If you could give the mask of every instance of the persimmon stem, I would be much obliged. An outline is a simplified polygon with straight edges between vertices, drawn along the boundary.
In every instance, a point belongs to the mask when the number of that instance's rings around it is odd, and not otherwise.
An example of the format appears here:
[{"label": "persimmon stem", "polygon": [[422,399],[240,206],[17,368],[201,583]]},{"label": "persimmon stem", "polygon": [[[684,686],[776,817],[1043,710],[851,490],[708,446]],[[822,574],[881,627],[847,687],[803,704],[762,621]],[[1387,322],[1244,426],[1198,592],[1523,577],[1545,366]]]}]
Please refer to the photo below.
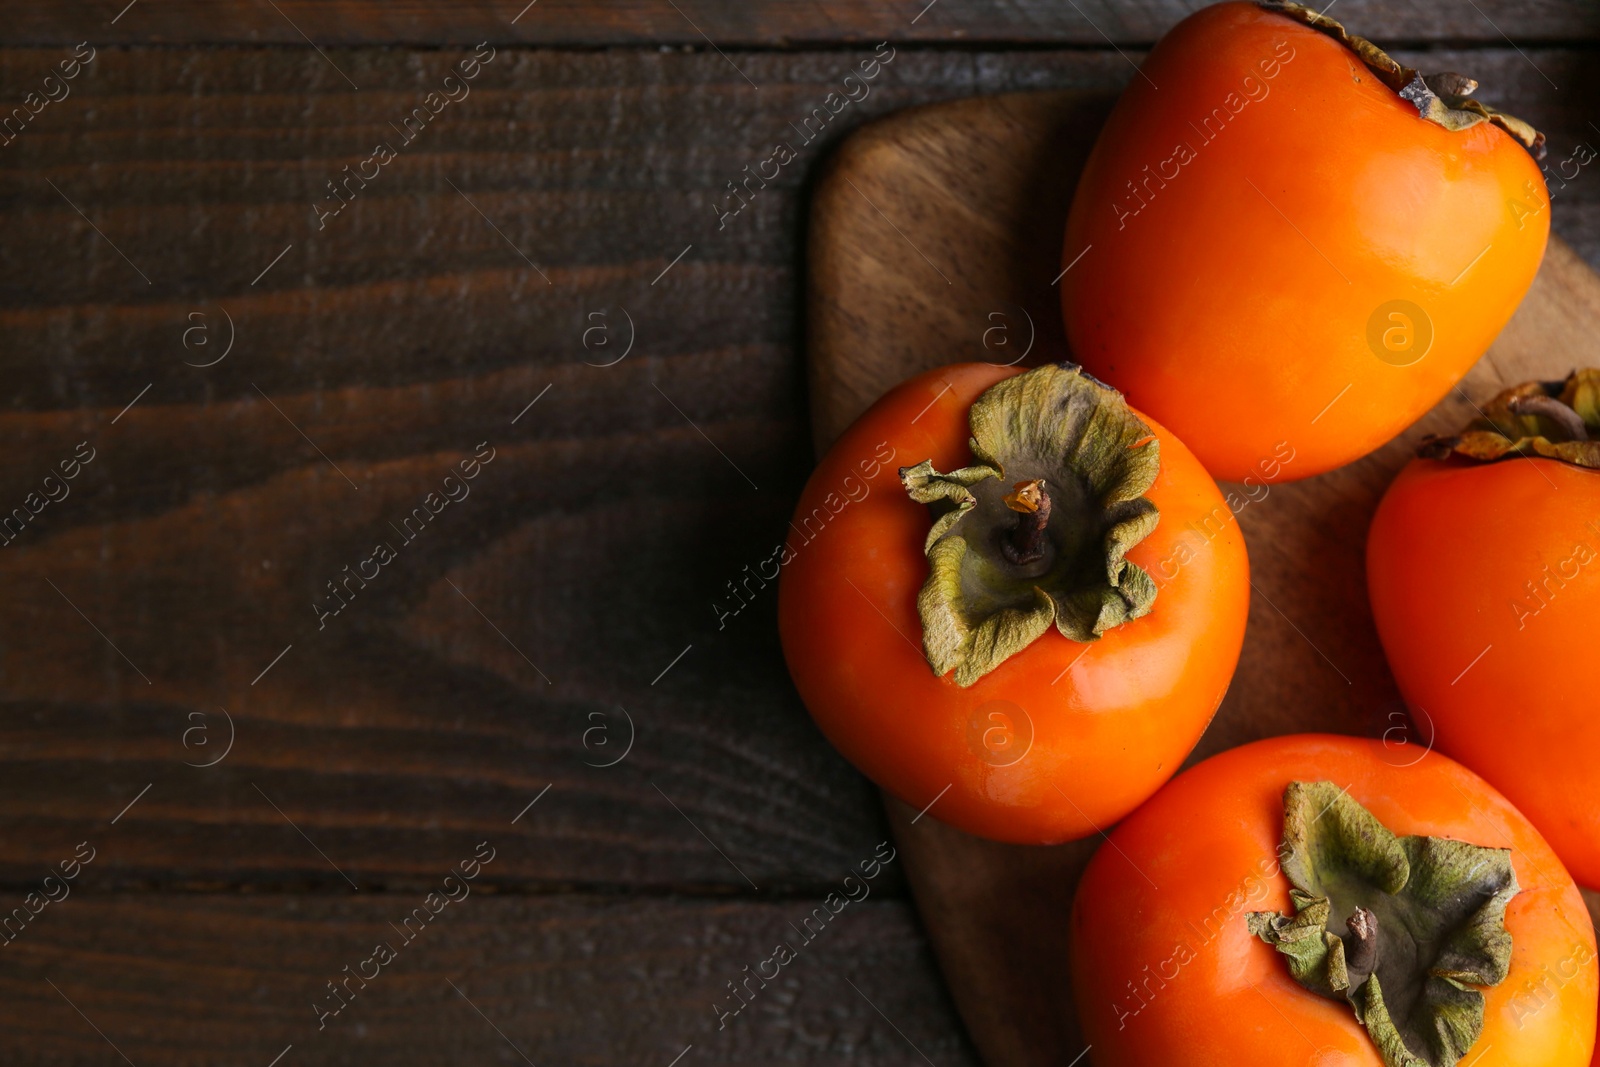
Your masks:
[{"label": "persimmon stem", "polygon": [[1474,79],[1456,72],[1447,71],[1423,75],[1423,79],[1428,88],[1440,96],[1469,97],[1478,87],[1479,83]]},{"label": "persimmon stem", "polygon": [[1379,945],[1377,916],[1371,911],[1358,905],[1347,921],[1347,926],[1352,936],[1352,943],[1348,946],[1346,964],[1351,989],[1359,988],[1376,969]]},{"label": "persimmon stem", "polygon": [[1513,414],[1544,417],[1558,424],[1569,436],[1570,440],[1583,442],[1590,439],[1582,417],[1572,408],[1551,396],[1514,397],[1507,405]]},{"label": "persimmon stem", "polygon": [[1019,521],[1009,533],[1002,533],[1000,541],[1002,553],[1009,562],[1015,565],[1027,565],[1042,559],[1045,533],[1053,506],[1042,479],[1015,483],[1013,492],[1005,495],[1002,500],[1008,508],[1019,513]]}]

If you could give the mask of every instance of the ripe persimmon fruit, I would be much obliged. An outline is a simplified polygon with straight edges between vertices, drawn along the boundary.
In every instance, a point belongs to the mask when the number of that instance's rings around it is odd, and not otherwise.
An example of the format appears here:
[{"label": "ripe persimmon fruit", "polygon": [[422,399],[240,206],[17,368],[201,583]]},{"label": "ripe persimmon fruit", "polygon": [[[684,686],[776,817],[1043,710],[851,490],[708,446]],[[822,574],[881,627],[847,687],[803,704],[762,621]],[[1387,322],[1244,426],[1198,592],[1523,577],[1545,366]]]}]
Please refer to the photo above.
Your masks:
[{"label": "ripe persimmon fruit", "polygon": [[1591,1062],[1600,989],[1594,931],[1578,888],[1536,828],[1485,780],[1436,751],[1417,759],[1374,739],[1296,734],[1260,741],[1213,756],[1177,777],[1117,827],[1089,863],[1072,909],[1070,958],[1074,997],[1095,1067],[1208,1067],[1242,1063],[1258,1067],[1514,1067],[1584,1067]]},{"label": "ripe persimmon fruit", "polygon": [[1240,652],[1250,593],[1244,542],[1227,499],[1179,439],[1129,408],[1119,394],[1065,364],[1026,370],[965,363],[926,373],[893,389],[855,422],[822,459],[801,497],[781,560],[779,624],[787,664],[805,705],[829,740],[874,782],[912,806],[973,834],[1019,843],[1054,843],[1085,836],[1122,818],[1172,775],[1197,741],[1226,691]]},{"label": "ripe persimmon fruit", "polygon": [[[1542,134],[1470,97],[1477,83],[1457,73],[1421,74],[1300,5],[1230,2],[1202,8],[1159,40],[1112,111],[1080,178],[1064,236],[1062,302],[1073,357],[1179,436],[1219,479],[1295,480],[1336,468],[1382,445],[1434,405],[1476,361],[1506,323],[1535,276],[1548,239],[1548,194],[1534,153],[1543,154]],[[1263,466],[1286,439],[1297,459],[1269,472]]]},{"label": "ripe persimmon fruit", "polygon": [[1600,370],[1582,370],[1563,381],[1519,385],[1492,399],[1465,433],[1425,441],[1422,455],[1402,470],[1379,505],[1369,533],[1367,559],[1369,594],[1378,631],[1394,676],[1423,737],[1436,731],[1438,747],[1488,779],[1535,823],[1582,885],[1600,890],[1600,719],[1595,692],[1595,633],[1600,614]]}]

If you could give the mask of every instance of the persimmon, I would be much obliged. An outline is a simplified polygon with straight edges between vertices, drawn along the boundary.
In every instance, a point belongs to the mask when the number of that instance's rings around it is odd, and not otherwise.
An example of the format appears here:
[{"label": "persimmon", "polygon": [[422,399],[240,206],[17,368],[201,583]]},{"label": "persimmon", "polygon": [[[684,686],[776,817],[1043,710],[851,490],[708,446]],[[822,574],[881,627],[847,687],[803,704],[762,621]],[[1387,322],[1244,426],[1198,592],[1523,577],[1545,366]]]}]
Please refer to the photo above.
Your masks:
[{"label": "persimmon", "polygon": [[1424,442],[1423,455],[1404,468],[1384,496],[1369,531],[1367,561],[1369,593],[1378,632],[1397,683],[1423,734],[1436,731],[1438,747],[1486,777],[1537,825],[1581,884],[1600,890],[1600,723],[1594,688],[1595,632],[1600,603],[1600,370],[1584,370],[1563,381],[1519,385],[1491,400],[1464,434]]},{"label": "persimmon", "polygon": [[803,701],[828,739],[869,778],[905,802],[969,833],[1019,843],[1054,843],[1083,836],[1124,816],[1174,773],[1204,730],[1228,687],[1242,643],[1250,592],[1245,547],[1230,503],[1177,437],[1130,409],[1119,394],[1065,364],[1027,370],[964,363],[929,372],[897,386],[856,421],[822,459],[801,496],[781,560],[779,623],[786,660]]},{"label": "persimmon", "polygon": [[[1337,467],[1379,447],[1433,406],[1479,358],[1515,310],[1542,260],[1549,228],[1548,194],[1535,154],[1543,154],[1542,134],[1470,97],[1477,83],[1459,74],[1419,74],[1329,19],[1297,5],[1232,2],[1202,8],[1160,39],[1116,104],[1078,182],[1065,233],[1061,298],[1073,357],[1178,435],[1219,479],[1295,480]],[[1297,458],[1269,477],[1261,467],[1287,439]]]},{"label": "persimmon", "polygon": [[1578,888],[1537,830],[1486,781],[1436,751],[1403,766],[1379,740],[1298,734],[1259,741],[1212,757],[1177,777],[1116,828],[1093,857],[1077,890],[1071,918],[1071,971],[1075,1000],[1095,1067],[1215,1067],[1226,1063],[1263,1067],[1448,1067],[1458,1062],[1476,1067],[1584,1067],[1591,1062],[1599,984],[1594,931]]}]

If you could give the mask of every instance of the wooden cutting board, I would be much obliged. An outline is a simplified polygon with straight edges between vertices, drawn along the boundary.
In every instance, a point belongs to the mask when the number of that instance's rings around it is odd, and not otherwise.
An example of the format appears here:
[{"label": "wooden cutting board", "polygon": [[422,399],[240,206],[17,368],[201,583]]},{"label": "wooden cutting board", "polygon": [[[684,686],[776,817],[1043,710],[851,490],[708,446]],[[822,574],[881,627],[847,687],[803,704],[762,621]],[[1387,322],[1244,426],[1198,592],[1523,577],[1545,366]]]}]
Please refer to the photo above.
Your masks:
[{"label": "wooden cutting board", "polygon": [[[1053,92],[975,98],[903,111],[864,127],[843,143],[818,181],[810,216],[808,316],[809,381],[815,443],[820,454],[878,395],[915,372],[966,359],[1030,365],[1065,353],[1059,307],[1060,239],[1075,180],[1115,97],[1101,93]],[[1249,547],[1254,592],[1245,644],[1233,686],[1190,762],[1251,740],[1288,732],[1323,731],[1386,737],[1397,764],[1412,760],[1431,739],[1407,718],[1376,638],[1365,594],[1364,543],[1369,520],[1387,484],[1424,433],[1456,428],[1473,414],[1470,405],[1519,380],[1562,377],[1576,362],[1590,362],[1600,327],[1600,278],[1567,245],[1553,238],[1543,266],[1521,309],[1460,388],[1397,440],[1359,463],[1307,481],[1277,486],[1238,513]],[[1083,1051],[1068,986],[1066,918],[1076,880],[1100,839],[1049,848],[1004,845],[970,837],[885,797],[917,905],[964,1020],[985,1062],[993,1067],[1069,1064]]]}]

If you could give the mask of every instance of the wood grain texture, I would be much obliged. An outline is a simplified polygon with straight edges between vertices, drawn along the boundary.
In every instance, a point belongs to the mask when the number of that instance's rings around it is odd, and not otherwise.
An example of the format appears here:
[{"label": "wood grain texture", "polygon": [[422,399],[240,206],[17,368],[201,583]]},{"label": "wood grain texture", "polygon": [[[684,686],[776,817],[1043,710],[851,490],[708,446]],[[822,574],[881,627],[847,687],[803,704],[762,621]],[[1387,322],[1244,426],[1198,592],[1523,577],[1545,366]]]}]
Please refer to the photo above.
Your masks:
[{"label": "wood grain texture", "polygon": [[[785,130],[872,53],[744,56],[775,85],[758,95],[713,55],[503,53],[322,230],[313,203],[443,79],[460,53],[365,51],[339,57],[360,94],[315,52],[260,49],[231,53],[107,49],[0,154],[8,239],[0,248],[0,322],[10,343],[0,498],[16,507],[84,440],[96,458],[0,552],[9,611],[0,623],[0,880],[18,883],[79,839],[107,840],[92,876],[102,884],[410,885],[437,867],[459,833],[500,831],[548,783],[542,840],[495,874],[521,883],[785,889],[829,880],[880,835],[881,815],[857,776],[822,742],[792,694],[775,640],[775,591],[741,583],[779,540],[809,462],[798,356],[796,246],[806,169],[847,126],[913,101],[1041,81],[1117,83],[1120,58],[898,55],[812,145]],[[720,229],[716,192],[787,135],[805,154]],[[395,529],[483,441],[497,456],[412,544]],[[384,540],[400,555],[322,630],[313,606]],[[219,707],[235,718],[239,743],[215,769],[181,743],[192,725],[224,733]],[[27,86],[53,53],[0,52],[4,86]],[[600,770],[626,740],[619,707],[632,717],[639,739],[626,762]],[[607,722],[612,748],[584,748],[585,731]],[[108,822],[148,784],[152,788],[112,831]]]},{"label": "wood grain texture", "polygon": [[[19,0],[8,5],[8,17],[0,28],[0,44],[150,43],[274,43],[303,47],[308,39],[323,45],[525,43],[543,45],[662,45],[721,48],[875,42],[882,40],[985,44],[1141,45],[1151,43],[1175,22],[1204,4],[1196,0],[1085,0],[1072,6],[1045,0],[898,0],[892,3],[864,3],[859,0],[701,0],[672,4],[646,0],[618,0],[601,4],[578,0],[439,0],[246,0],[222,5],[199,0],[142,0],[124,12],[125,0]],[[1600,29],[1600,19],[1591,6],[1571,0],[1481,0],[1475,6],[1440,0],[1400,4],[1378,0],[1344,0],[1338,14],[1353,30],[1382,41],[1473,41],[1503,46],[1502,29],[1521,45],[1593,38]]]},{"label": "wood grain texture", "polygon": [[[795,932],[816,901],[726,903],[585,896],[503,897],[475,893],[445,907],[425,926],[413,919],[408,943],[394,928],[422,898],[396,894],[350,896],[344,899],[157,893],[68,898],[51,906],[6,949],[0,1008],[0,1056],[8,1063],[92,1067],[125,1062],[191,1067],[233,1062],[265,1067],[292,1045],[278,1066],[388,1063],[416,1067],[469,1063],[669,1066],[691,1044],[681,1064],[908,1064],[926,1056],[942,1067],[975,1064],[906,903],[864,899],[823,923],[812,917],[810,943]],[[787,940],[799,953],[764,989],[752,979],[743,1010],[728,989]],[[339,1004],[325,983],[346,980],[346,967],[371,979],[365,986],[352,979],[340,1014],[318,1019]],[[367,962],[380,942],[390,944],[395,958],[381,969]]]},{"label": "wood grain texture", "polygon": [[[840,149],[818,188],[810,233],[809,366],[816,443],[822,449],[878,394],[915,373],[964,358],[1011,364],[1035,341],[1026,363],[1066,356],[1056,310],[1059,240],[1073,182],[1108,104],[1101,93],[1066,92],[965,100],[895,115],[858,132]],[[1557,237],[1526,300],[1491,349],[1452,395],[1384,449],[1327,475],[1250,494],[1241,486],[1225,486],[1250,502],[1236,513],[1250,548],[1253,594],[1245,644],[1231,689],[1189,762],[1262,737],[1313,731],[1382,737],[1396,767],[1413,762],[1432,744],[1431,724],[1410,721],[1387,668],[1370,616],[1364,576],[1365,532],[1382,493],[1424,433],[1448,431],[1471,418],[1474,404],[1516,381],[1561,377],[1600,332],[1600,276]],[[1065,1064],[1084,1049],[1069,1007],[1066,919],[1074,886],[1099,838],[1054,848],[1028,848],[980,840],[938,823],[936,804],[926,818],[888,798],[890,819],[905,855],[912,889],[968,1028],[990,1067]],[[963,351],[949,339],[974,331],[990,308],[1008,333],[990,334],[987,352]]]}]

